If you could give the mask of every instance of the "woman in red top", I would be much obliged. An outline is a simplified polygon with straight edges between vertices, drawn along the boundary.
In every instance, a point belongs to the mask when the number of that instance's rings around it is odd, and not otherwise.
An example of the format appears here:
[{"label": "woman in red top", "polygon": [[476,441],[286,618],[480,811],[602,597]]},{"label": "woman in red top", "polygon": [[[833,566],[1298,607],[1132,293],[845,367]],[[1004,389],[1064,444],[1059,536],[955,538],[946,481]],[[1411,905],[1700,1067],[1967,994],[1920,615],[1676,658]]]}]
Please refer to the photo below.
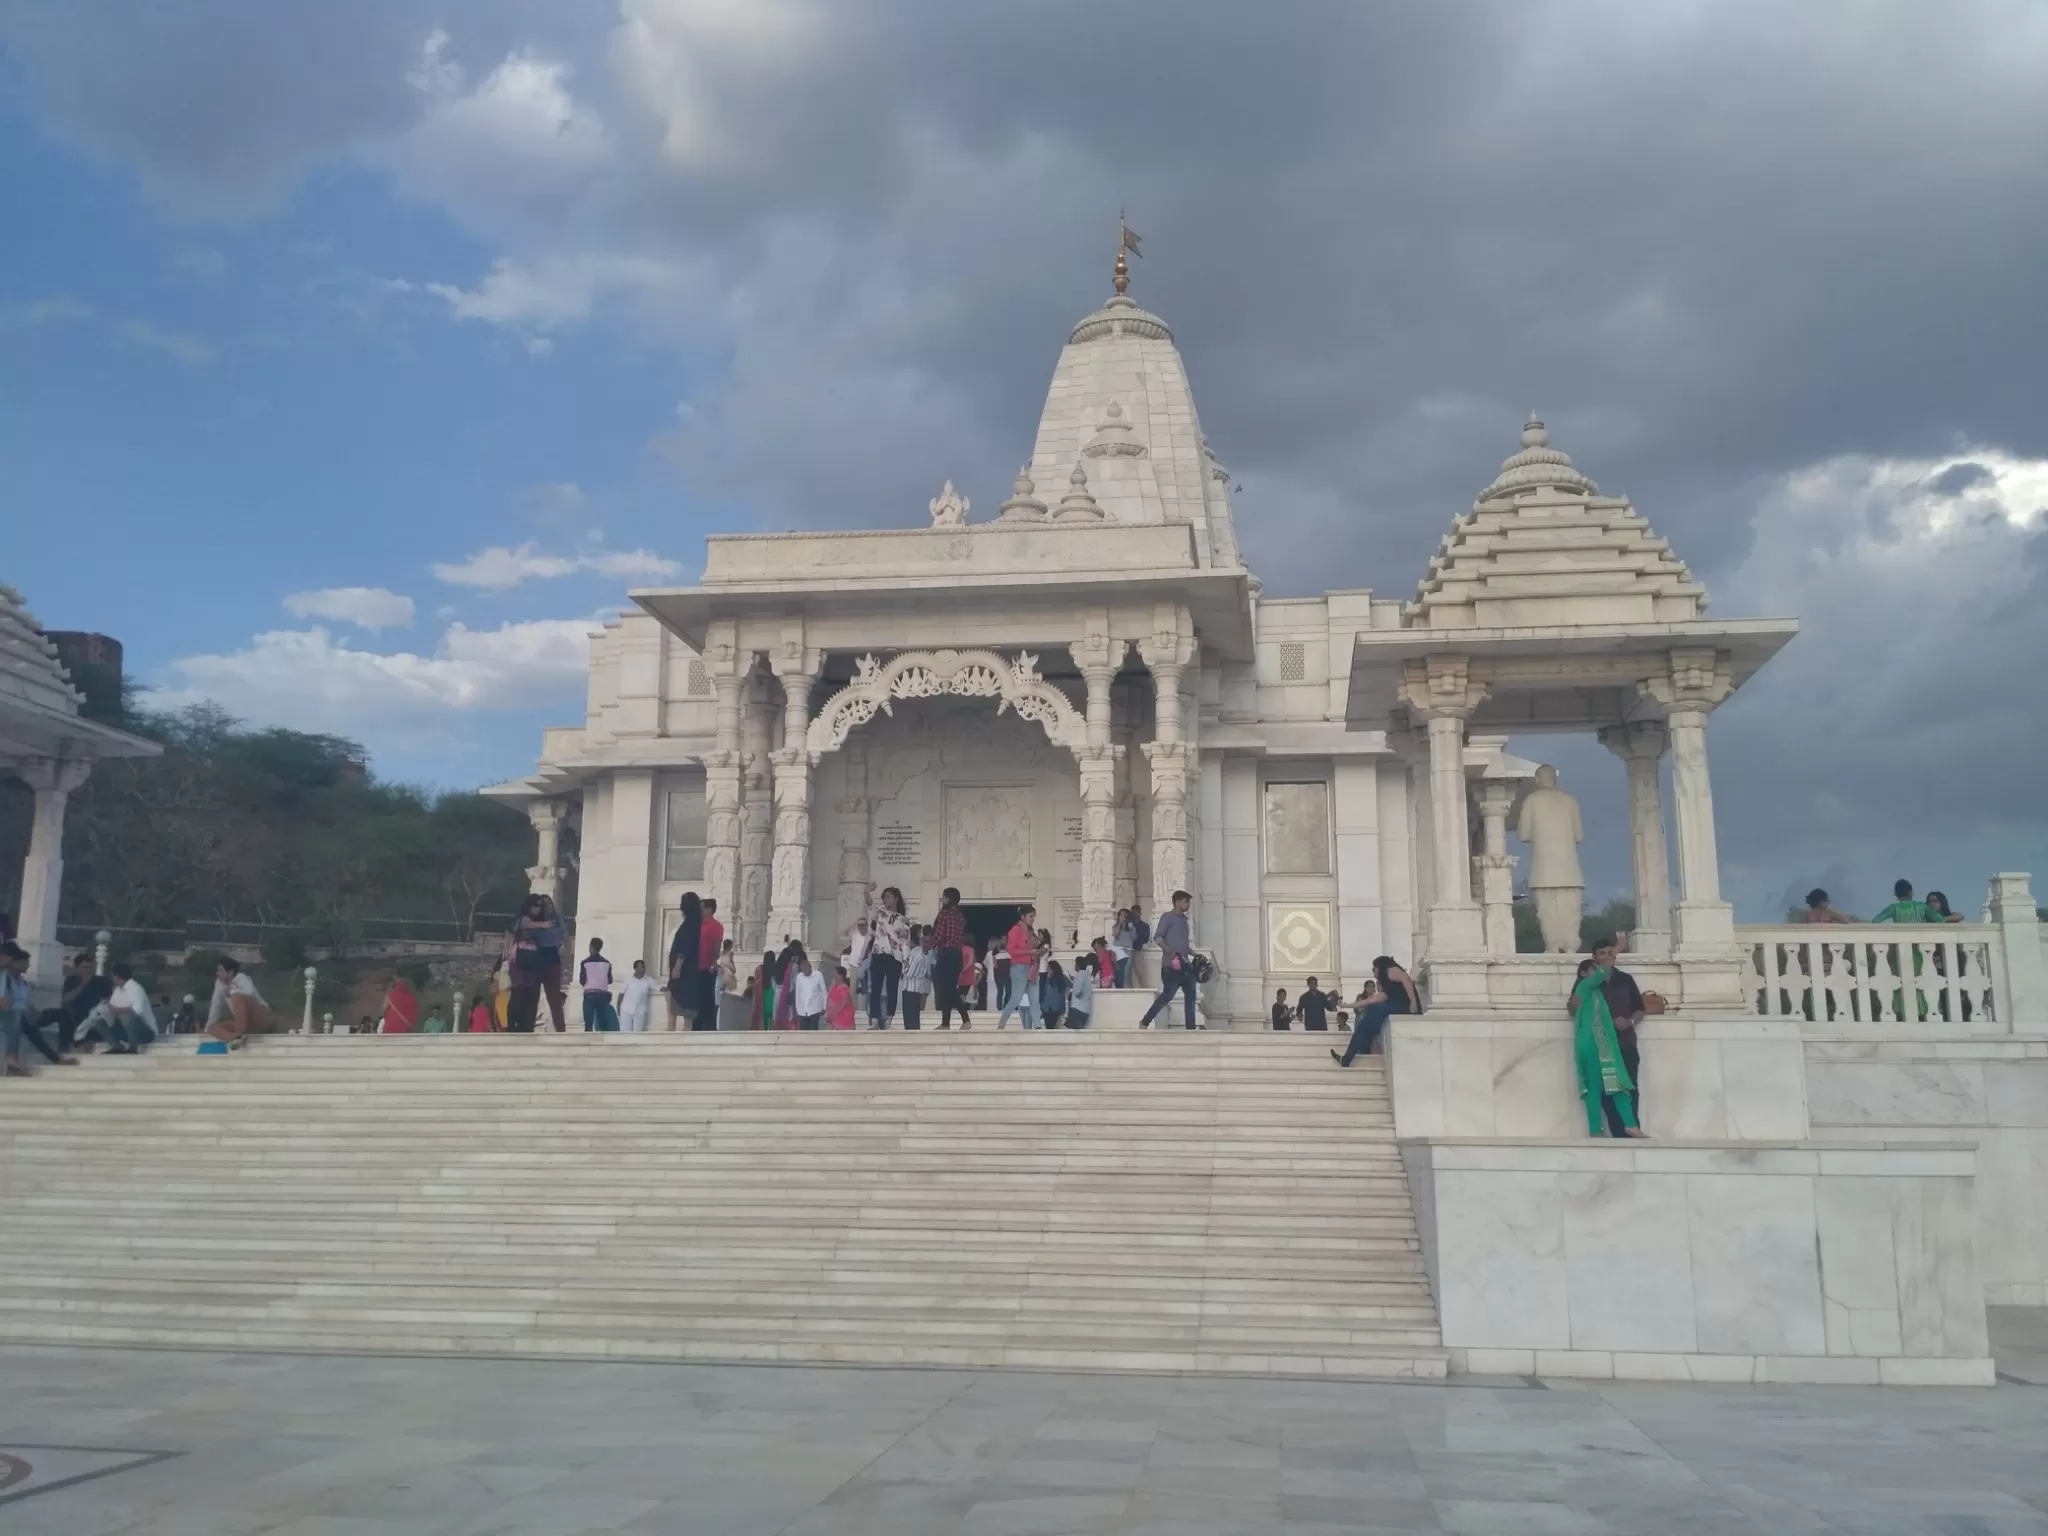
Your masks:
[{"label": "woman in red top", "polygon": [[402,977],[395,977],[385,995],[383,1015],[379,1032],[389,1034],[411,1033],[416,1029],[421,1011],[419,1000],[410,983]]}]

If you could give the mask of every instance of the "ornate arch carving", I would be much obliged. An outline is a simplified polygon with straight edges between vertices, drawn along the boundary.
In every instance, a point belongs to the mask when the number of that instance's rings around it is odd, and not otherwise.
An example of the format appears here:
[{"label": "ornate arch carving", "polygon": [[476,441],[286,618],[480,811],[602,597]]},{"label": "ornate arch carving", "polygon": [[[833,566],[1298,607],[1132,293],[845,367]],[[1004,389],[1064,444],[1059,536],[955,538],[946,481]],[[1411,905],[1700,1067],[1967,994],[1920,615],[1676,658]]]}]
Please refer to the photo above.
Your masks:
[{"label": "ornate arch carving", "polygon": [[880,713],[893,713],[892,701],[952,695],[996,698],[998,713],[1012,708],[1020,718],[1038,723],[1055,745],[1077,751],[1086,746],[1086,720],[1063,691],[1039,675],[1036,656],[1025,652],[1011,659],[991,650],[945,650],[904,652],[883,663],[870,654],[857,660],[855,678],[826,701],[808,728],[805,744],[813,760],[842,746],[851,731]]}]

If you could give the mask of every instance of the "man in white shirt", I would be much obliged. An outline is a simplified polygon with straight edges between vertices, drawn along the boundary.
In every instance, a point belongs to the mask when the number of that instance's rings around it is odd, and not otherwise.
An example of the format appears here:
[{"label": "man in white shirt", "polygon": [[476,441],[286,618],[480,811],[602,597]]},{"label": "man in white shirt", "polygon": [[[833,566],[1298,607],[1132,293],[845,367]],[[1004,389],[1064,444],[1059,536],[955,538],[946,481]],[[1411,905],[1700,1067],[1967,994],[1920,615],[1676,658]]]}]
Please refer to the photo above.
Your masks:
[{"label": "man in white shirt", "polygon": [[651,1011],[651,1000],[657,990],[657,982],[647,974],[644,960],[635,960],[632,975],[623,985],[620,1007],[621,1028],[626,1032],[646,1032]]},{"label": "man in white shirt", "polygon": [[232,957],[223,957],[216,970],[216,982],[205,1031],[209,1037],[236,1044],[250,1033],[267,1033],[275,1026],[272,1012],[251,979]]},{"label": "man in white shirt", "polygon": [[828,1003],[828,989],[824,975],[813,967],[807,955],[799,961],[799,968],[792,981],[793,1012],[798,1016],[800,1030],[816,1030],[820,1028]]},{"label": "man in white shirt", "polygon": [[134,977],[132,968],[125,963],[116,963],[109,968],[115,984],[106,1004],[113,1018],[114,1037],[109,1049],[114,1054],[136,1053],[155,1041],[158,1031],[153,1009],[146,990]]}]

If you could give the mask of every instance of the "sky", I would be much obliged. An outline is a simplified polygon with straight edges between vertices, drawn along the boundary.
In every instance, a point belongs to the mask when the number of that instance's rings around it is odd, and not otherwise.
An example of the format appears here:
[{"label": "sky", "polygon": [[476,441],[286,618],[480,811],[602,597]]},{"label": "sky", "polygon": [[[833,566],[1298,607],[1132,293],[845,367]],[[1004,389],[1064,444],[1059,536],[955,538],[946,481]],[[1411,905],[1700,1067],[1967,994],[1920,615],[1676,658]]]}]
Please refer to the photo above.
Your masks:
[{"label": "sky", "polygon": [[[1240,536],[1271,595],[1360,586],[1405,596],[1448,523],[1492,476],[1531,406],[1603,491],[1627,495],[1712,590],[1714,616],[1796,614],[1800,639],[1715,716],[1710,735],[1725,887],[1746,919],[1769,918],[1815,882],[1867,913],[1902,873],[1974,910],[1994,869],[2048,870],[2048,715],[2035,674],[2048,656],[2048,261],[2048,7],[2023,0],[1434,4],[869,0],[383,0],[0,3],[0,570],[48,626],[113,633],[157,705],[214,698],[245,720],[355,736],[387,777],[465,787],[527,771],[543,725],[580,719],[585,634],[635,587],[691,581],[716,530],[915,525],[943,479],[992,508],[1027,452],[1065,330],[1104,296],[1118,210],[1146,236],[1133,293],[1174,325],[1209,439],[1237,477]],[[1619,763],[1588,742],[1519,742],[1587,802],[1593,899],[1627,885]]]}]

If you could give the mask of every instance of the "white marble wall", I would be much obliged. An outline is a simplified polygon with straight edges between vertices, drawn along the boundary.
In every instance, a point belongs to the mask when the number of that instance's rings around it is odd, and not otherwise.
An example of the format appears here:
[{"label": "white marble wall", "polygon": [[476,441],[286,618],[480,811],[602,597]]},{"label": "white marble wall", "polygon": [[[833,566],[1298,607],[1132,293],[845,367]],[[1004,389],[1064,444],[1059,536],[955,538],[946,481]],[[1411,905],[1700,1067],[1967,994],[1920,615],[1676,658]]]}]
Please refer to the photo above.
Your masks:
[{"label": "white marble wall", "polygon": [[1993,1383],[1970,1203],[1974,1156],[1969,1147],[1597,1142],[1571,1147],[1506,1140],[1437,1140],[1402,1142],[1443,1332],[1456,1371],[1633,1379],[1979,1385]]},{"label": "white marble wall", "polygon": [[[1408,1137],[1588,1137],[1573,1061],[1571,1020],[1557,1016],[1430,1013],[1392,1019],[1388,1049],[1391,1087],[1398,1135]],[[1694,1019],[1668,1015],[1644,1020],[1641,1026],[1643,1121],[1652,1136],[1724,1140],[1798,1140],[1808,1133],[1803,1045],[1797,1027],[1782,1021]]]},{"label": "white marble wall", "polygon": [[1973,1040],[1811,1039],[1807,1046],[1809,1094],[1815,1131],[1826,1136],[1899,1142],[1921,1140],[1972,1141],[1978,1148],[1975,1194],[1979,1261],[1989,1303],[1996,1305],[2048,1306],[2048,1037]]}]

